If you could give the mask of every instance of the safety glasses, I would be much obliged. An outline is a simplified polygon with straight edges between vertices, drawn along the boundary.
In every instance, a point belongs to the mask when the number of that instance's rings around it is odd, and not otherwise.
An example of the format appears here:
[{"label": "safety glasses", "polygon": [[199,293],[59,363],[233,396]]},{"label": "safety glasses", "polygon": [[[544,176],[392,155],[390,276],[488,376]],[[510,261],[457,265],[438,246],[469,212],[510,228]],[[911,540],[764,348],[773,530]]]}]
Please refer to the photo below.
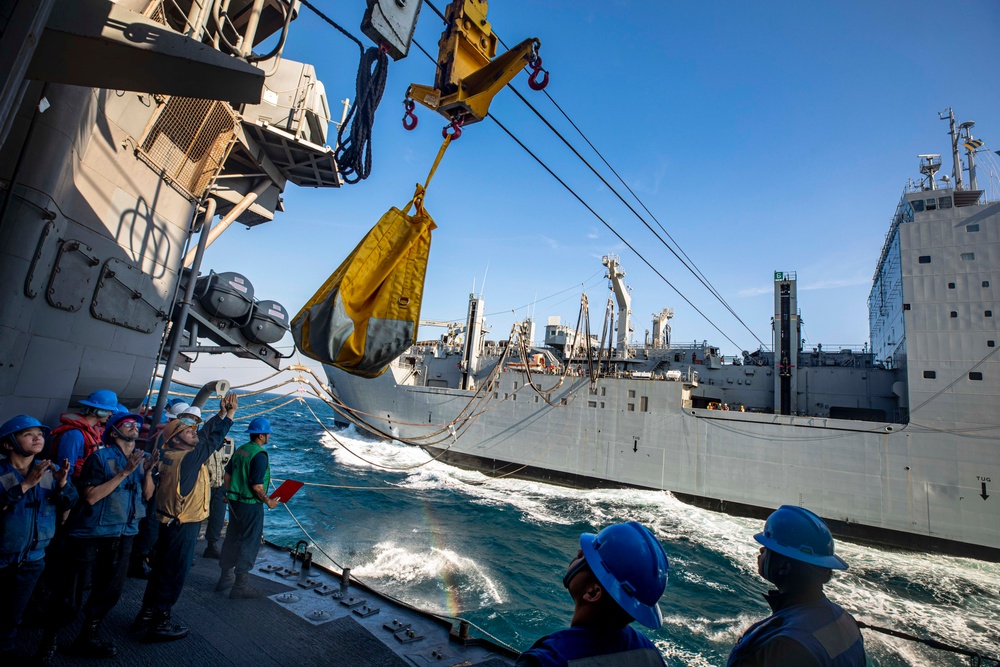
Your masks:
[{"label": "safety glasses", "polygon": [[575,576],[588,567],[588,563],[584,558],[580,558],[579,562],[575,566],[568,570],[563,579],[563,586],[568,589],[571,582]]}]

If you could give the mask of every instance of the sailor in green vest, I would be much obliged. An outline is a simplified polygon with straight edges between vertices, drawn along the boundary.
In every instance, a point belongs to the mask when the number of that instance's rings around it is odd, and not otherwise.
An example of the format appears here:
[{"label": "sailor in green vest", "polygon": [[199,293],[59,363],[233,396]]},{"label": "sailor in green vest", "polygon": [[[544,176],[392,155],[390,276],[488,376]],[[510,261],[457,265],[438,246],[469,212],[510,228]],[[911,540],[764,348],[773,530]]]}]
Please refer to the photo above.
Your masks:
[{"label": "sailor in green vest", "polygon": [[270,480],[269,459],[263,447],[268,443],[271,432],[269,421],[263,417],[257,417],[250,422],[247,432],[251,440],[236,450],[225,469],[225,482],[230,518],[220,558],[221,576],[215,590],[221,592],[231,587],[229,598],[234,599],[261,598],[262,592],[248,583],[248,575],[257,557],[263,532],[264,505],[271,509],[277,506],[277,500],[268,497],[267,491]]}]

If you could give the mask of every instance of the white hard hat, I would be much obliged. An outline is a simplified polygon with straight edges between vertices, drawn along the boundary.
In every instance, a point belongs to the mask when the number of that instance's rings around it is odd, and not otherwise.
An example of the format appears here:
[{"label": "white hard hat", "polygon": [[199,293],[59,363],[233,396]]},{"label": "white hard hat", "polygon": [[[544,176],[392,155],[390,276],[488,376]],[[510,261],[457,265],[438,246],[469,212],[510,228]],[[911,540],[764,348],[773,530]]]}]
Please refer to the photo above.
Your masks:
[{"label": "white hard hat", "polygon": [[166,414],[169,419],[177,419],[180,415],[190,411],[191,408],[189,404],[184,402],[177,403],[167,410]]},{"label": "white hard hat", "polygon": [[200,408],[196,406],[191,406],[183,410],[178,414],[181,416],[188,415],[196,417],[200,420],[202,417],[202,413]]}]

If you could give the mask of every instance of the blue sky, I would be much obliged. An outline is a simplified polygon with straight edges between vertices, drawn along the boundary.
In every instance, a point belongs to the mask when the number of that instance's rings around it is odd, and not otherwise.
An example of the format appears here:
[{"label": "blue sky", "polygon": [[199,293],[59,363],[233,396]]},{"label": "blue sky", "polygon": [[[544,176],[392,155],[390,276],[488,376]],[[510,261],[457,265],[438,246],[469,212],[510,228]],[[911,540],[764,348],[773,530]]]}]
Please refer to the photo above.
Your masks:
[{"label": "blue sky", "polygon": [[[959,121],[976,120],[975,135],[1000,150],[1000,88],[997,83],[1000,4],[993,0],[961,2],[678,2],[493,0],[488,10],[494,31],[509,45],[537,36],[550,81],[547,91],[586,134],[758,337],[769,343],[773,270],[796,271],[807,344],[862,344],[868,340],[867,295],[888,223],[907,178],[917,176],[918,153],[941,153],[950,174],[947,124],[937,114],[952,105]],[[563,291],[586,284],[595,328],[599,328],[608,291],[599,273],[602,254],[619,254],[633,292],[634,337],[641,342],[655,312],[672,306],[674,341],[715,341],[727,355],[738,351],[492,122],[468,127],[444,158],[425,201],[436,222],[422,315],[423,319],[463,319],[469,291],[483,289],[493,338],[507,338],[512,322],[524,318],[532,301],[536,322],[555,314],[575,324],[581,289]],[[404,206],[424,178],[440,144],[444,119],[418,106],[419,126],[411,133],[401,127],[403,95],[409,83],[433,83],[434,65],[415,46],[406,60],[391,63],[386,90],[374,122],[372,175],[361,183],[327,191],[289,187],[284,194],[286,212],[254,230],[234,226],[207,251],[204,269],[243,272],[255,284],[257,297],[279,300],[294,314],[388,208]],[[508,89],[495,98],[491,111],[744,350],[759,344]],[[338,119],[341,99],[354,97],[358,47],[303,8],[290,33],[285,57],[314,64]],[[596,167],[600,162],[544,96],[529,90],[524,73],[513,83]],[[364,2],[313,1],[332,18],[359,37]],[[201,357],[194,376],[258,376],[231,356]],[[435,55],[442,23],[425,4],[414,38]],[[422,328],[421,339],[436,337],[440,330]]]}]

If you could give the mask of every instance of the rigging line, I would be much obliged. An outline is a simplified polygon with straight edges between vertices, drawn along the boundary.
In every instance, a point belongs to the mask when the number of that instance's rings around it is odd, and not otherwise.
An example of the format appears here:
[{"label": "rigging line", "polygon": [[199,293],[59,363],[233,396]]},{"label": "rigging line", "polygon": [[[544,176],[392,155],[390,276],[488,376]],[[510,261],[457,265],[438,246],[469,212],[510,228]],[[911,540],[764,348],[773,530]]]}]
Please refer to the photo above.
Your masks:
[{"label": "rigging line", "polygon": [[723,301],[721,296],[704,274],[664,227],[657,218],[617,171],[608,161],[601,152],[589,139],[550,94],[546,88],[543,93],[567,121],[608,168],[649,215],[664,233],[677,247],[680,252],[690,263],[692,268],[705,279],[711,292]]},{"label": "rigging line", "polygon": [[[485,314],[484,317],[490,317],[496,315],[505,314],[511,311],[515,311],[532,306],[570,291],[576,289],[579,285],[575,285],[542,298],[533,300],[531,303],[525,304],[516,308],[508,309]],[[586,282],[588,283],[596,277],[604,273],[604,269],[601,269],[596,272],[584,280],[581,284],[584,284],[583,292],[587,290]],[[595,286],[605,279],[602,277],[589,286],[591,287]]]},{"label": "rigging line", "polygon": [[[379,486],[361,486],[339,485],[326,484],[315,482],[303,482],[299,480],[304,486],[310,486],[335,489],[364,490],[395,490],[414,491],[423,489],[415,489],[407,487],[395,485]],[[278,478],[272,478],[272,483],[281,483],[289,480]]]},{"label": "rigging line", "polygon": [[[667,284],[707,322],[737,349],[744,349],[729,336],[659,272],[656,268],[585,202],[560,178],[523,143],[518,139],[492,114],[488,114],[516,143],[532,157],[572,194],[620,240]],[[620,195],[552,126],[542,115],[529,104],[512,85],[507,84],[567,145],[643,223],[679,260],[690,272],[691,270],[677,254]],[[760,344],[765,344],[724,301],[720,301]],[[414,38],[413,42],[431,61],[437,62]],[[443,18],[439,11],[427,2],[437,14]]]},{"label": "rigging line", "polygon": [[315,420],[334,441],[346,451],[365,463],[375,467],[388,470],[403,471],[407,471],[422,467],[437,460],[441,456],[447,452],[448,448],[443,449],[440,453],[421,463],[410,466],[386,466],[366,459],[349,448],[323,423],[308,404],[309,403],[303,403],[313,416]]},{"label": "rigging line", "polygon": [[881,633],[894,637],[927,645],[927,646],[977,659],[981,662],[984,658],[996,664],[1000,664],[1000,660],[996,657],[983,653],[946,644],[937,640],[923,638],[893,629],[870,625],[859,620],[856,621],[859,628],[872,630]]},{"label": "rigging line", "polygon": [[555,179],[575,198],[645,264],[670,287],[696,312],[738,350],[743,348],[731,338],[675,286],[656,268],[630,243],[588,204],[561,178],[491,113],[487,115],[526,152]]},{"label": "rigging line", "polygon": [[348,38],[357,44],[363,57],[365,50],[364,44],[359,39],[342,27],[309,2],[309,0],[301,0],[301,4],[308,8],[320,18]]},{"label": "rigging line", "polygon": [[693,269],[670,244],[666,242],[625,198],[576,149],[511,83],[507,85],[515,94],[573,153],[608,188],[632,213],[676,258],[737,320],[762,346],[764,343],[712,286]]},{"label": "rigging line", "polygon": [[[760,344],[765,345],[728,303],[711,282],[660,222],[652,212],[583,132],[549,93],[547,90],[542,90],[544,94],[628,191],[639,205],[644,209],[677,248],[683,259],[646,222],[625,200],[555,128],[542,115],[512,84],[506,84],[570,149],[636,216],[660,241],[708,290]],[[426,4],[446,23],[445,17],[430,1],[426,0]],[[494,32],[504,49],[510,50],[506,43]]]}]

